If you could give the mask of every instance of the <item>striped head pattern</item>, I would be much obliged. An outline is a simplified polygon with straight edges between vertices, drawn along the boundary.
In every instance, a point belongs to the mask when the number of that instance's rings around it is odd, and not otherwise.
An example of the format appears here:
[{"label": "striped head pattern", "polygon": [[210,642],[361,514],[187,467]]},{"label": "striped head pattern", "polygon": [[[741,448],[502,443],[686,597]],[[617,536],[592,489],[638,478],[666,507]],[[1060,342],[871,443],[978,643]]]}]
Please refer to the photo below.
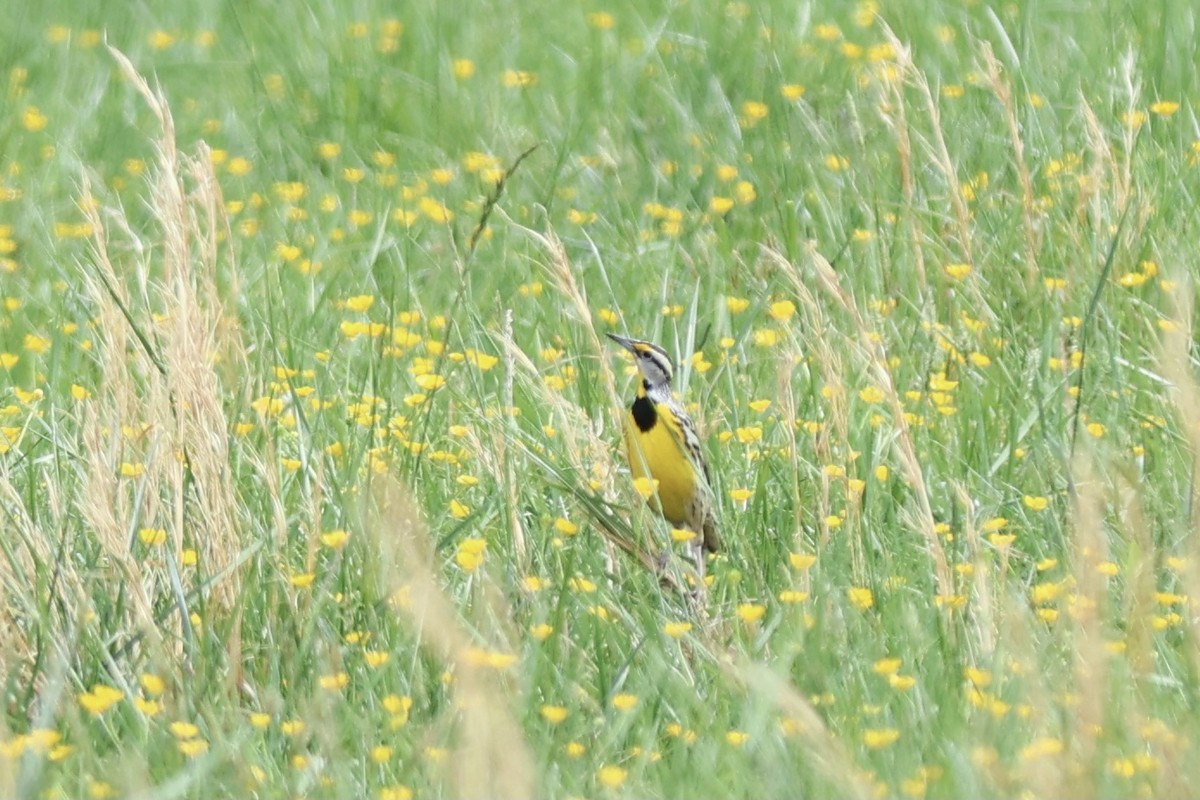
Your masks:
[{"label": "striped head pattern", "polygon": [[671,359],[663,348],[650,342],[620,336],[609,332],[607,335],[634,355],[635,362],[640,372],[644,391],[648,394],[669,394],[669,389],[673,374],[673,365]]}]

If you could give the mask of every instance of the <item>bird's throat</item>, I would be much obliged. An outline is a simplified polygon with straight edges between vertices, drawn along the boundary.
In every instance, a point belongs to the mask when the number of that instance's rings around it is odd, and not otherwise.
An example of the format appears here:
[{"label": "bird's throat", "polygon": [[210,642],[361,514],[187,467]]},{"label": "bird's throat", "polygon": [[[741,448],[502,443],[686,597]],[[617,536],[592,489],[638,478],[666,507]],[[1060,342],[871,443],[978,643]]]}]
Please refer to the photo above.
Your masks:
[{"label": "bird's throat", "polygon": [[646,432],[652,429],[655,425],[657,421],[657,412],[653,401],[646,395],[639,393],[639,395],[632,404],[631,409],[633,421],[642,432]]}]

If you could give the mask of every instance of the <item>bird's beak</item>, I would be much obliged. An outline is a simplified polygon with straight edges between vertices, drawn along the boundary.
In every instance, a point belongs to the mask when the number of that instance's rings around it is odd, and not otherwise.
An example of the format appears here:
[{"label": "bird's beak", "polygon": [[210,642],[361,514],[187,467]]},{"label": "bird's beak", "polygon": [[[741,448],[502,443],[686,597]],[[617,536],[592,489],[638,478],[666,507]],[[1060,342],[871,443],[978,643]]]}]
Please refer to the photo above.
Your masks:
[{"label": "bird's beak", "polygon": [[634,340],[611,333],[607,333],[606,335],[613,340],[632,353],[634,352]]}]

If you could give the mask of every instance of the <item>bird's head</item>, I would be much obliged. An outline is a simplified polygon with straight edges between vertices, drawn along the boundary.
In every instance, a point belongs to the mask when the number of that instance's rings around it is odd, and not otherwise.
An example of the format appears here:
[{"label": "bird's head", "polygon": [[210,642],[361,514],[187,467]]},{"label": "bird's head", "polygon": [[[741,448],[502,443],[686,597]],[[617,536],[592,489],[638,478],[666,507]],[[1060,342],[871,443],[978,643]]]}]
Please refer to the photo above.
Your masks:
[{"label": "bird's head", "polygon": [[609,337],[633,354],[638,369],[642,378],[643,388],[648,394],[660,390],[669,390],[673,374],[673,365],[671,359],[663,348],[650,342],[620,336],[608,332]]}]

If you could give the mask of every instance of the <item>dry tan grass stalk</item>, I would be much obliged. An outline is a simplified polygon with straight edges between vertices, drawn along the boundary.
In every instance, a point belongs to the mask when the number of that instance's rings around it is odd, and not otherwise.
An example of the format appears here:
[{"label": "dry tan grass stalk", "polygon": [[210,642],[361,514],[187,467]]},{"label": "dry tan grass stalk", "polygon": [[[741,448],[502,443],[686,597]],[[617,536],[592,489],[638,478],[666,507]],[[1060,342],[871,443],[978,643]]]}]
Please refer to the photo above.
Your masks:
[{"label": "dry tan grass stalk", "polygon": [[1074,675],[1073,690],[1080,697],[1069,718],[1071,729],[1066,737],[1068,749],[1067,772],[1058,776],[1063,782],[1052,796],[1095,796],[1097,787],[1091,783],[1095,771],[1092,767],[1097,751],[1096,733],[1104,723],[1108,695],[1108,657],[1105,646],[1104,613],[1108,593],[1107,580],[1097,567],[1109,558],[1108,538],[1104,528],[1105,491],[1089,457],[1080,455],[1073,466],[1075,492],[1071,518],[1073,538],[1072,571],[1075,583],[1075,600],[1071,615],[1074,625],[1073,637]]},{"label": "dry tan grass stalk", "polygon": [[[1200,385],[1194,376],[1194,362],[1190,355],[1194,334],[1194,287],[1190,280],[1176,280],[1176,287],[1173,293],[1174,315],[1163,336],[1159,358],[1159,372],[1172,383],[1170,396],[1191,456],[1191,497],[1181,499],[1181,504],[1190,511],[1191,517],[1182,521],[1184,529],[1178,532],[1184,567],[1178,574],[1186,594],[1195,603],[1200,596],[1200,541],[1194,534],[1200,509]],[[1190,627],[1191,654],[1196,671],[1200,671],[1200,617],[1193,611],[1184,615]]]},{"label": "dry tan grass stalk", "polygon": [[279,454],[273,442],[269,438],[261,450],[256,448],[244,451],[243,456],[253,467],[260,489],[269,502],[271,516],[269,528],[271,532],[271,546],[280,552],[289,542],[288,511],[284,498],[279,467]]},{"label": "dry tan grass stalk", "polygon": [[1118,481],[1117,508],[1120,516],[1122,532],[1134,542],[1136,547],[1130,549],[1125,557],[1124,580],[1125,594],[1119,618],[1125,622],[1125,659],[1136,674],[1149,674],[1154,668],[1154,649],[1151,619],[1157,608],[1155,598],[1157,583],[1154,566],[1163,560],[1152,534],[1152,528],[1145,516],[1138,487],[1123,474]]},{"label": "dry tan grass stalk", "polygon": [[[835,420],[839,419],[839,411],[845,408],[845,395],[840,377],[840,360],[831,362],[822,362],[822,378],[833,393],[828,399],[829,415],[813,439],[814,457],[819,465],[837,465],[838,459],[831,443],[846,440],[838,437],[833,430]],[[833,514],[832,501],[833,478],[823,469],[818,469],[818,488],[814,512],[820,532],[819,539],[820,548],[824,548],[829,542],[831,531],[827,520]],[[852,560],[855,577],[860,580],[865,577],[865,562],[860,538],[851,539]]]},{"label": "dry tan grass stalk", "polygon": [[[47,547],[49,540],[24,512],[24,504],[19,493],[4,471],[0,471],[0,500],[8,510],[10,522],[15,518],[15,525],[6,526],[6,535],[9,539],[8,547],[12,552],[12,561],[0,550],[0,675],[15,675],[16,664],[30,664],[32,649],[25,635],[25,626],[18,624],[18,617],[33,613],[39,604],[29,591],[32,581],[24,577],[33,575],[35,557],[41,563],[51,564]],[[1,719],[0,733],[4,733]]]},{"label": "dry tan grass stalk", "polygon": [[[229,608],[235,599],[238,572],[230,568],[238,552],[236,515],[237,503],[228,469],[228,424],[224,416],[219,383],[212,366],[221,311],[215,276],[220,200],[207,158],[181,160],[175,146],[173,124],[166,102],[148,86],[122,54],[111,51],[127,79],[145,98],[162,126],[149,204],[160,229],[162,275],[153,277],[149,261],[156,250],[139,239],[118,207],[103,214],[85,176],[80,206],[93,231],[94,269],[84,276],[96,309],[97,352],[102,377],[82,416],[84,476],[78,507],[130,597],[134,625],[154,643],[162,644],[160,627],[153,618],[153,597],[169,585],[167,569],[133,556],[137,528],[164,526],[171,542],[164,551],[177,565],[183,551],[185,527],[192,526],[209,575],[224,575],[211,589],[214,601]],[[118,270],[109,243],[109,230],[118,230],[129,247]],[[140,462],[145,470],[136,480],[119,480],[115,468],[123,461]],[[190,171],[198,189],[188,195],[182,172]],[[131,294],[125,275],[133,274],[137,294]],[[182,617],[175,617],[175,635],[181,633]],[[153,311],[168,312],[157,319]],[[232,354],[243,348],[228,346]]]},{"label": "dry tan grass stalk", "polygon": [[[1159,361],[1160,372],[1171,382],[1170,397],[1180,421],[1182,432],[1189,446],[1193,460],[1193,472],[1200,468],[1200,385],[1193,376],[1190,352],[1194,339],[1193,326],[1193,289],[1190,280],[1177,281],[1173,296],[1175,312],[1163,335]],[[1193,493],[1189,505],[1195,515],[1200,507],[1200,481],[1193,481]],[[1189,530],[1193,527],[1195,520],[1188,520]]]},{"label": "dry tan grass stalk", "polygon": [[[823,386],[829,390],[826,409],[827,414],[814,441],[815,453],[818,463],[824,465],[850,466],[843,463],[849,454],[835,451],[835,445],[842,444],[848,447],[849,437],[848,399],[846,373],[840,353],[830,343],[828,335],[830,326],[821,326],[826,336],[820,337],[823,343],[816,350]],[[821,545],[826,544],[831,534],[827,518],[833,514],[831,495],[833,491],[833,477],[822,468],[817,472],[820,480],[816,514],[821,533]],[[860,578],[865,577],[865,556],[859,538],[850,540],[856,574]]]},{"label": "dry tan grass stalk", "polygon": [[[1085,98],[1080,98],[1080,108],[1085,124],[1085,135],[1092,157],[1087,183],[1081,187],[1080,198],[1081,207],[1090,206],[1093,221],[1106,219],[1101,206],[1106,175],[1118,175],[1116,160],[1106,134],[1098,118]],[[1117,208],[1122,208],[1124,197],[1118,194],[1115,201]],[[1087,263],[1081,259],[1071,259],[1072,262]],[[1118,190],[1119,186],[1113,185],[1114,193]]]},{"label": "dry tan grass stalk", "polygon": [[[986,668],[998,667],[998,672],[1009,673],[1011,664],[1019,662],[1034,678],[1020,683],[1022,694],[1029,711],[1023,727],[1030,740],[1061,737],[1062,723],[1058,701],[1065,690],[1056,679],[1040,678],[1037,671],[1044,646],[1041,636],[1047,627],[1036,615],[1027,593],[1012,590],[1012,584],[996,579],[995,586],[998,658],[1002,661],[982,662]],[[1023,791],[1031,791],[1034,796],[1050,798],[1074,795],[1053,794],[1053,790],[1062,785],[1063,758],[1033,758],[1021,760],[1017,765],[998,762],[995,769],[989,773],[999,789],[997,796],[1020,796]],[[986,731],[981,731],[980,739],[990,747],[996,743]],[[1003,687],[994,685],[988,688],[993,695],[999,696]],[[1002,681],[1020,680],[1006,675]]]},{"label": "dry tan grass stalk", "polygon": [[778,360],[776,387],[776,396],[787,446],[788,460],[792,467],[791,473],[792,483],[790,488],[793,510],[793,537],[797,552],[803,547],[802,537],[804,518],[804,511],[801,495],[801,478],[799,445],[796,433],[796,405],[792,382],[797,362],[794,358]]},{"label": "dry tan grass stalk", "polygon": [[1122,59],[1120,73],[1125,85],[1125,92],[1127,100],[1125,114],[1126,123],[1122,128],[1122,147],[1119,168],[1113,171],[1114,204],[1116,208],[1122,209],[1126,207],[1133,194],[1134,189],[1133,176],[1133,162],[1138,131],[1140,126],[1132,122],[1141,112],[1142,105],[1140,101],[1141,88],[1136,80],[1136,56],[1131,49]]},{"label": "dry tan grass stalk", "polygon": [[1020,125],[1013,100],[1011,84],[1003,75],[1001,64],[996,58],[989,42],[981,41],[980,51],[986,71],[989,86],[1003,109],[1022,195],[1022,219],[1024,236],[1027,288],[1032,289],[1037,280],[1039,270],[1037,261],[1038,245],[1038,235],[1037,212],[1031,175],[1025,156],[1025,148]]},{"label": "dry tan grass stalk", "polygon": [[[955,164],[947,144],[940,116],[940,107],[925,75],[913,63],[910,53],[889,30],[884,29],[897,55],[896,67],[901,80],[892,81],[899,85],[893,90],[897,97],[903,92],[903,83],[913,86],[921,97],[929,123],[932,140],[929,145],[931,158],[945,181],[954,217],[961,257],[969,264],[976,266],[973,238],[972,217]],[[963,281],[955,290],[969,293],[975,315],[989,321],[995,321],[990,305],[985,299],[979,280]],[[912,247],[919,262],[923,259],[918,235],[913,221]],[[906,198],[906,206],[911,210],[911,198]],[[922,287],[926,286],[923,276]],[[924,276],[923,265],[920,272]]]},{"label": "dry tan grass stalk", "polygon": [[609,400],[609,405],[613,414],[614,430],[621,430],[623,403],[617,391],[615,377],[604,355],[604,348],[594,324],[592,313],[584,290],[577,282],[568,256],[562,243],[552,228],[548,227],[544,234],[517,224],[517,228],[528,235],[543,248],[549,257],[549,262],[546,266],[547,273],[557,291],[568,300],[578,323],[587,334],[594,352],[600,356],[599,361],[601,381]]},{"label": "dry tan grass stalk", "polygon": [[[525,737],[510,708],[516,694],[478,656],[480,645],[462,624],[452,602],[439,585],[438,570],[431,549],[429,533],[410,495],[396,481],[387,479],[377,484],[373,499],[378,513],[377,520],[366,529],[380,558],[380,573],[393,592],[406,587],[408,602],[398,605],[422,643],[455,674],[454,689],[458,714],[459,744],[451,763],[471,767],[453,770],[450,794],[461,797],[536,797],[533,762]],[[509,609],[494,605],[489,611],[497,619],[512,617]]]},{"label": "dry tan grass stalk", "polygon": [[[1143,240],[1145,230],[1155,213],[1151,204],[1144,200],[1138,203],[1138,193],[1132,176],[1133,162],[1139,127],[1135,122],[1128,121],[1123,125],[1119,156],[1109,141],[1109,136],[1086,100],[1081,98],[1080,104],[1085,123],[1085,136],[1093,159],[1087,181],[1081,196],[1081,205],[1091,205],[1091,228],[1106,231],[1112,223],[1111,214],[1116,210],[1123,225],[1121,232],[1126,242],[1131,242],[1136,249]],[[1130,100],[1126,112],[1126,120],[1133,120],[1140,112],[1137,107],[1139,92],[1128,72],[1132,65],[1127,61],[1123,66]],[[1087,264],[1086,260],[1075,259],[1082,264]],[[1106,198],[1111,206],[1105,208]]]},{"label": "dry tan grass stalk", "polygon": [[524,374],[529,389],[535,392],[543,405],[551,410],[552,416],[559,424],[559,439],[563,445],[571,467],[581,474],[593,473],[597,458],[601,458],[601,466],[613,472],[616,468],[609,451],[591,429],[587,416],[579,406],[569,401],[563,393],[554,391],[547,387],[538,368],[511,336],[511,331],[504,331],[500,340],[506,357],[512,365],[514,378]]},{"label": "dry tan grass stalk", "polygon": [[[85,471],[79,506],[90,533],[94,535],[133,601],[134,625],[154,642],[161,642],[161,634],[154,620],[150,598],[154,593],[155,575],[144,570],[142,562],[132,555],[132,537],[138,524],[148,528],[156,519],[157,500],[165,484],[164,463],[160,448],[139,448],[140,458],[127,455],[122,426],[136,430],[152,418],[158,423],[161,415],[154,413],[167,394],[159,373],[145,351],[134,347],[131,358],[129,327],[120,307],[131,308],[130,297],[118,277],[109,253],[106,228],[100,216],[98,205],[85,179],[81,207],[93,230],[97,274],[86,274],[85,280],[97,310],[96,338],[102,377],[83,413],[81,426]],[[144,470],[135,487],[121,482],[115,469],[125,460],[142,462]],[[149,428],[139,439],[158,439],[161,429]]]},{"label": "dry tan grass stalk", "polygon": [[[917,220],[913,166],[913,149],[902,80],[890,80],[883,82],[887,89],[888,102],[881,105],[881,116],[896,135],[903,201],[901,212],[909,235],[911,252],[913,256],[922,296],[926,296],[929,290],[923,244]],[[896,37],[890,29],[884,26],[884,32],[896,54],[898,70],[902,76],[914,70],[909,48]]]},{"label": "dry tan grass stalk", "polygon": [[[901,516],[925,539],[927,549],[933,561],[939,594],[945,596],[953,595],[953,585],[945,552],[937,535],[928,490],[899,395],[892,378],[883,344],[872,336],[852,294],[842,286],[838,275],[814,246],[807,250],[819,283],[852,319],[858,338],[858,349],[870,366],[875,382],[883,391],[891,413],[894,432],[892,444],[917,504],[915,509],[905,509]],[[764,247],[765,254],[781,269],[803,301],[806,293],[804,277],[794,265],[780,253]]]},{"label": "dry tan grass stalk", "polygon": [[[485,473],[503,477],[504,485],[506,519],[510,530],[517,567],[523,572],[528,563],[528,545],[517,488],[519,484],[515,461],[510,454],[515,445],[511,426],[507,423],[491,430],[485,441],[475,430],[471,430],[464,439],[470,444],[469,450],[478,460]],[[505,369],[511,369],[510,365],[506,364]]]},{"label": "dry tan grass stalk", "polygon": [[506,346],[503,355],[504,374],[503,391],[504,426],[502,430],[497,430],[494,436],[491,449],[476,452],[494,453],[497,463],[492,466],[492,473],[504,476],[505,482],[509,528],[518,565],[523,569],[528,563],[524,527],[521,520],[520,505],[517,490],[516,466],[509,457],[509,441],[514,431],[514,421],[509,410],[514,407],[515,354],[513,348],[507,346],[512,341],[512,313],[510,309],[505,312],[503,320],[502,339]]},{"label": "dry tan grass stalk", "polygon": [[[97,349],[106,397],[112,404],[112,426],[106,429],[106,437],[110,439],[109,446],[119,452],[120,423],[137,427],[146,421],[138,388],[135,384],[134,374],[144,374],[149,382],[157,379],[155,366],[144,349],[136,346],[122,309],[132,309],[133,302],[125,285],[118,277],[109,252],[107,227],[100,214],[99,201],[92,195],[89,179],[84,175],[80,207],[92,230],[98,274],[86,273],[84,278],[95,305],[94,330],[103,347]],[[118,211],[109,216],[128,231],[127,223]],[[145,248],[133,234],[128,232],[136,252],[143,252]]]},{"label": "dry tan grass stalk", "polygon": [[886,27],[885,32],[896,54],[896,65],[902,80],[915,87],[922,98],[929,121],[933,140],[932,156],[946,183],[958,231],[959,243],[965,260],[969,263],[974,263],[973,240],[970,221],[971,217],[953,161],[946,142],[940,119],[940,109],[926,77],[913,63],[909,49]]},{"label": "dry tan grass stalk", "polygon": [[[10,604],[7,585],[17,583],[7,559],[0,563],[0,673],[7,676],[14,674],[12,669],[15,664],[26,662],[30,654],[29,645],[16,619],[16,607]],[[0,735],[7,734],[0,719]],[[27,598],[24,604],[27,609],[32,607]]]},{"label": "dry tan grass stalk", "polygon": [[981,660],[985,663],[990,662],[994,656],[997,643],[998,625],[996,614],[997,599],[992,593],[997,590],[1002,591],[1005,584],[1004,576],[1007,569],[1007,551],[1003,556],[1000,576],[993,584],[984,549],[972,511],[974,503],[969,491],[962,483],[955,482],[954,487],[959,506],[964,509],[962,534],[967,542],[973,565],[974,596],[969,603],[969,619],[975,631],[974,641],[980,649]]},{"label": "dry tan grass stalk", "polygon": [[729,657],[718,661],[725,674],[739,683],[747,692],[764,698],[794,723],[797,734],[806,744],[811,759],[823,775],[837,790],[838,796],[867,800],[876,796],[872,789],[862,777],[864,770],[858,766],[841,741],[827,729],[820,715],[806,698],[790,683],[765,664],[750,662],[734,663]]},{"label": "dry tan grass stalk", "polygon": [[[212,597],[226,608],[232,606],[240,583],[240,572],[228,569],[240,550],[236,512],[238,505],[229,470],[228,423],[224,412],[220,382],[212,365],[217,353],[217,332],[222,322],[222,306],[216,279],[219,191],[207,159],[180,158],[175,142],[173,117],[164,97],[149,86],[122,53],[108,48],[128,81],[134,86],[157,117],[162,130],[157,142],[158,164],[150,205],[162,232],[163,269],[160,304],[171,309],[169,326],[161,332],[161,357],[170,398],[165,406],[172,424],[172,447],[180,458],[175,487],[176,552],[181,552],[183,522],[189,498],[184,496],[183,469],[191,483],[189,523],[200,526],[196,540],[210,574],[227,576],[211,586]],[[195,192],[189,194],[182,179],[185,171],[197,177]],[[245,349],[230,346],[231,352]]]},{"label": "dry tan grass stalk", "polygon": [[[844,388],[847,384],[839,348],[834,346],[833,337],[842,338],[833,326],[823,308],[806,283],[795,273],[794,266],[777,251],[767,247],[762,253],[787,276],[803,310],[806,350],[819,369],[823,385],[833,392],[828,399],[828,411],[822,431],[814,438],[814,456],[820,464],[836,463],[836,457],[832,450],[831,442],[849,442],[848,398]],[[814,513],[821,532],[820,544],[823,548],[831,533],[825,520],[831,513],[831,478],[821,469]],[[864,558],[860,542],[852,539],[852,552],[857,576],[862,578],[864,570]],[[788,363],[792,362],[792,353],[787,353]],[[793,448],[793,463],[798,466]],[[797,539],[800,534],[799,526],[796,532]],[[801,512],[797,509],[798,519]]]}]

